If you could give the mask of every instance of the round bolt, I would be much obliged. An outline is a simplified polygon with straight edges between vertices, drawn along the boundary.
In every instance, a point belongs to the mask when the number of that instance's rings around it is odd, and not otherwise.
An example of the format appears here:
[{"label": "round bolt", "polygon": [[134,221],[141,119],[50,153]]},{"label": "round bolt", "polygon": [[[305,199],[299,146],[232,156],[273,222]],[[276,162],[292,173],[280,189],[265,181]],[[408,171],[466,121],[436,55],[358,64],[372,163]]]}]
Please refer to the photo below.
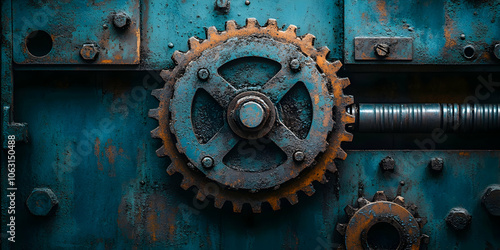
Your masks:
[{"label": "round bolt", "polygon": [[116,28],[123,29],[127,28],[130,24],[131,23],[131,19],[126,13],[122,12],[117,12],[113,17],[113,23]]},{"label": "round bolt", "polygon": [[465,34],[461,34],[460,37],[461,40],[465,40],[466,37]]},{"label": "round bolt", "polygon": [[145,185],[145,181],[141,180],[143,181],[140,181],[140,185]]},{"label": "round bolt", "polygon": [[390,49],[389,45],[385,44],[377,44],[374,49],[377,56],[382,57],[387,57],[390,53]]},{"label": "round bolt", "polygon": [[99,49],[97,45],[95,44],[89,43],[91,44],[83,44],[81,50],[80,49],[80,54],[83,59],[87,61],[92,61],[96,59],[99,53]]},{"label": "round bolt", "polygon": [[452,208],[446,217],[446,223],[450,226],[455,230],[462,230],[466,228],[470,225],[472,218],[472,217],[466,209],[459,207],[455,207],[457,208]]},{"label": "round bolt", "polygon": [[168,47],[171,48],[175,47],[174,46],[174,45],[171,41],[169,44],[168,42]]},{"label": "round bolt", "polygon": [[245,3],[246,5],[250,5],[250,1],[248,0],[246,0]]},{"label": "round bolt", "polygon": [[500,60],[500,44],[496,44],[494,47],[494,54],[496,58]]},{"label": "round bolt", "polygon": [[259,127],[262,123],[264,119],[264,111],[263,107],[259,104],[253,101],[249,101],[242,105],[240,109],[239,110],[239,119],[242,125],[246,127],[246,128],[253,129]]},{"label": "round bolt", "polygon": [[293,155],[294,160],[298,162],[300,162],[304,161],[305,157],[305,156],[304,152],[300,151],[296,151]]},{"label": "round bolt", "polygon": [[405,185],[405,182],[404,181],[400,181],[400,185],[403,186]]},{"label": "round bolt", "polygon": [[293,60],[292,59],[290,63],[290,67],[293,71],[297,71],[300,70],[300,63],[298,59],[294,59]]},{"label": "round bolt", "polygon": [[204,68],[203,68],[199,70],[197,74],[199,79],[202,80],[207,80],[209,78],[210,74],[209,70]]},{"label": "round bolt", "polygon": [[396,164],[394,159],[392,157],[388,156],[387,155],[379,164],[383,171],[394,171],[395,167]]},{"label": "round bolt", "polygon": [[495,184],[497,185],[492,185],[487,188],[482,197],[482,203],[488,212],[490,214],[494,216],[500,216],[500,184]]},{"label": "round bolt", "polygon": [[440,172],[442,171],[444,166],[444,162],[442,158],[439,158],[435,157],[437,158],[432,158],[429,163],[429,167],[432,171],[436,172]]},{"label": "round bolt", "polygon": [[46,216],[50,213],[54,211],[56,206],[57,206],[58,202],[56,195],[52,191],[51,189],[47,188],[35,188],[29,196],[26,202],[27,207],[30,213],[36,216]]},{"label": "round bolt", "polygon": [[214,164],[214,160],[209,156],[207,156],[202,159],[202,166],[205,168],[212,168]]},{"label": "round bolt", "polygon": [[108,25],[107,24],[103,24],[102,28],[103,26],[103,29],[108,29]]}]

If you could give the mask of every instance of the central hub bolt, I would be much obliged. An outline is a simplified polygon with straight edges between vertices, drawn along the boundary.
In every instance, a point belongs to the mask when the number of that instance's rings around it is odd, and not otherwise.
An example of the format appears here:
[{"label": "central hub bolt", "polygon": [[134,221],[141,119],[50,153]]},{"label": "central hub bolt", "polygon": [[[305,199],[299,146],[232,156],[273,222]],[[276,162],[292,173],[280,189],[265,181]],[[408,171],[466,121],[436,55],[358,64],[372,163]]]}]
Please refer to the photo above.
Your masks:
[{"label": "central hub bolt", "polygon": [[263,107],[259,104],[253,101],[249,101],[249,102],[244,103],[241,107],[239,111],[239,117],[241,124],[247,128],[252,129],[259,127],[262,123],[264,119],[264,111]]}]

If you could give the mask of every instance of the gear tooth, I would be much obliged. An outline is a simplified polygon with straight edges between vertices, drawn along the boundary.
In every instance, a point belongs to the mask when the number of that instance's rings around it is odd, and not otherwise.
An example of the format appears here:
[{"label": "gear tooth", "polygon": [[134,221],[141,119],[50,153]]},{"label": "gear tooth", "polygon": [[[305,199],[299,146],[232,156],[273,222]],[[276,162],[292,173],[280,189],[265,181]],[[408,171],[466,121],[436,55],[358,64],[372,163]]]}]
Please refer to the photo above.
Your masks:
[{"label": "gear tooth", "polygon": [[234,20],[230,20],[225,23],[225,27],[226,31],[232,31],[237,29],[237,25],[235,21]]},{"label": "gear tooth", "polygon": [[353,140],[353,134],[348,132],[345,132],[343,138],[344,136],[343,141],[347,141],[349,142]]},{"label": "gear tooth", "polygon": [[167,156],[167,155],[166,149],[163,144],[161,147],[156,150],[156,153],[158,157],[163,157]]},{"label": "gear tooth", "polygon": [[392,201],[395,203],[399,205],[404,207],[405,204],[404,197],[400,196],[398,196]]},{"label": "gear tooth", "polygon": [[336,158],[340,159],[345,160],[347,156],[347,154],[343,149],[339,148],[337,152]]},{"label": "gear tooth", "polygon": [[252,209],[252,212],[255,213],[261,213],[262,209],[262,204],[259,202],[254,202],[250,204]]},{"label": "gear tooth", "polygon": [[159,120],[159,109],[150,109],[148,112],[148,117],[158,120]]},{"label": "gear tooth", "polygon": [[334,162],[335,161],[330,161],[332,162],[328,163],[327,167],[326,165],[328,172],[329,170],[332,174],[333,173],[337,172],[337,168]]},{"label": "gear tooth", "polygon": [[151,137],[154,138],[160,138],[159,133],[159,127],[157,127],[150,132],[151,133]]},{"label": "gear tooth", "polygon": [[268,19],[265,26],[266,26],[267,29],[272,30],[278,30],[278,25],[276,19]]},{"label": "gear tooth", "polygon": [[201,42],[198,38],[194,37],[190,37],[188,40],[188,45],[190,50],[198,49],[197,48],[199,45],[200,47]]},{"label": "gear tooth", "polygon": [[162,89],[154,89],[153,91],[152,89],[151,95],[153,96],[160,101],[162,101],[163,97],[162,99]]},{"label": "gear tooth", "polygon": [[316,37],[314,35],[307,33],[309,34],[307,34],[302,37],[302,41],[306,42],[309,46],[314,46],[314,44]]},{"label": "gear tooth", "polygon": [[206,34],[208,40],[209,38],[209,40],[215,35],[217,35],[217,30],[215,26],[212,26],[206,29]]},{"label": "gear tooth", "polygon": [[326,184],[328,181],[325,175],[321,176],[321,179],[318,181],[322,184]]},{"label": "gear tooth", "polygon": [[245,27],[248,28],[252,28],[259,27],[259,24],[256,18],[248,18],[246,19],[246,23]]},{"label": "gear tooth", "polygon": [[342,88],[345,88],[350,85],[350,80],[347,78],[339,78],[338,81],[339,81]]},{"label": "gear tooth", "polygon": [[297,28],[295,25],[289,25],[289,26],[286,30],[285,32],[288,34],[294,34],[292,35],[296,36],[296,32]]},{"label": "gear tooth", "polygon": [[356,212],[358,210],[350,205],[348,205],[344,208],[344,211],[347,215],[350,219]]},{"label": "gear tooth", "polygon": [[384,191],[377,191],[373,198],[373,201],[387,201],[387,198]]},{"label": "gear tooth", "polygon": [[232,204],[233,208],[233,212],[237,213],[241,213],[243,204],[239,202],[235,201],[233,201]]},{"label": "gear tooth", "polygon": [[193,183],[191,183],[191,182],[185,175],[180,185],[182,189],[183,188],[185,190],[189,189],[192,185],[193,187]]},{"label": "gear tooth", "polygon": [[339,223],[338,225],[337,223],[336,229],[340,234],[344,236],[346,232],[346,226],[347,228],[346,224],[343,224]]},{"label": "gear tooth", "polygon": [[196,193],[196,198],[200,201],[205,201],[206,197],[207,196],[203,194],[201,190],[198,190],[197,195]]},{"label": "gear tooth", "polygon": [[354,97],[350,95],[344,95],[343,98],[343,102],[346,106],[350,105],[354,103]]},{"label": "gear tooth", "polygon": [[371,203],[366,199],[364,197],[360,197],[357,201],[358,205],[360,208],[365,206]]},{"label": "gear tooth", "polygon": [[172,78],[172,72],[169,70],[161,70],[160,75],[161,78],[165,81],[166,81]]},{"label": "gear tooth", "polygon": [[298,197],[296,193],[294,193],[289,195],[285,198],[289,201],[290,204],[294,205],[298,203]]},{"label": "gear tooth", "polygon": [[[332,62],[328,62],[329,67],[331,67],[333,72],[338,72],[338,70],[342,67],[342,63],[338,60]],[[325,59],[327,55],[329,53],[329,49],[327,48],[328,49],[328,53],[327,54],[326,52]],[[350,83],[349,81],[348,85],[347,85],[344,87],[343,88],[347,87]]]},{"label": "gear tooth", "polygon": [[216,196],[214,200],[214,206],[217,208],[221,209],[223,206],[225,202],[226,201]]},{"label": "gear tooth", "polygon": [[[328,47],[324,46],[319,48],[318,49],[318,55],[321,57],[326,58],[330,52],[330,49]],[[331,63],[332,62],[327,62],[328,65],[332,65],[333,64],[334,66],[335,62]],[[339,70],[337,69],[333,70],[335,71],[335,72]]]},{"label": "gear tooth", "polygon": [[310,184],[306,186],[301,189],[306,195],[311,196],[315,193],[315,190],[312,184]]},{"label": "gear tooth", "polygon": [[175,166],[172,162],[167,168],[167,173],[170,175],[172,175],[176,173],[177,172],[175,168]]},{"label": "gear tooth", "polygon": [[269,200],[268,202],[274,211],[276,211],[280,209],[280,200],[278,199],[272,199],[274,200]]},{"label": "gear tooth", "polygon": [[173,60],[175,64],[180,64],[178,63],[182,62],[184,55],[181,51],[177,50],[175,51],[174,52],[172,56],[172,60]]},{"label": "gear tooth", "polygon": [[350,124],[355,123],[355,117],[353,115],[349,114],[345,114],[345,120],[346,124]]}]

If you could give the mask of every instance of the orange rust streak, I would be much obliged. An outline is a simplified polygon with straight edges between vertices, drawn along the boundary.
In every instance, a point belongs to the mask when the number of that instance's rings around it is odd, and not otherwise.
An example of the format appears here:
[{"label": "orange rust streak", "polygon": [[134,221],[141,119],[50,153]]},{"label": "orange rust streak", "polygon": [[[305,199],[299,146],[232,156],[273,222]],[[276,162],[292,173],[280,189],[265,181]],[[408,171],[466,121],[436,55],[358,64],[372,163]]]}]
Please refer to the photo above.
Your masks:
[{"label": "orange rust streak", "polygon": [[456,42],[454,38],[453,40],[453,36],[455,32],[455,25],[454,21],[450,16],[447,10],[445,13],[445,19],[444,34],[446,42],[445,43],[445,48],[450,48],[456,46],[457,43]]},{"label": "orange rust streak", "polygon": [[386,4],[385,0],[380,0],[378,1],[377,2],[377,9],[379,13],[379,21],[382,22],[386,22],[387,20],[387,13]]}]

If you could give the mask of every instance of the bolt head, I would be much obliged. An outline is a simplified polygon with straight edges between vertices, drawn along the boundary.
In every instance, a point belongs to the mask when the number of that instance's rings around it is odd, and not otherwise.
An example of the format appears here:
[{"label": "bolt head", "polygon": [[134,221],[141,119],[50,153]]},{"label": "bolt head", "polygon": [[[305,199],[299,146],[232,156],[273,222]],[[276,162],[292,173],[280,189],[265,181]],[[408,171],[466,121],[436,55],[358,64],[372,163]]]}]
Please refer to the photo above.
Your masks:
[{"label": "bolt head", "polygon": [[197,74],[199,79],[202,80],[207,80],[209,78],[210,74],[209,70],[204,68],[203,68],[199,70]]},{"label": "bolt head", "polygon": [[375,47],[375,54],[380,57],[387,57],[390,53],[390,49],[389,45],[385,44],[377,44]]},{"label": "bolt head", "polygon": [[301,162],[305,160],[305,156],[304,152],[300,151],[296,151],[293,155],[294,160],[298,162]]},{"label": "bolt head", "polygon": [[116,28],[123,29],[127,28],[130,24],[131,23],[131,19],[126,13],[122,12],[117,12],[113,17],[113,23]]},{"label": "bolt head", "polygon": [[298,59],[294,59],[290,61],[290,67],[293,71],[297,71],[300,70],[300,61]]},{"label": "bolt head", "polygon": [[379,164],[379,165],[383,171],[394,171],[395,167],[396,164],[394,159],[392,157],[388,156],[387,155]]},{"label": "bolt head", "polygon": [[174,46],[174,45],[171,41],[169,44],[168,42],[168,47],[171,48],[175,47]]},{"label": "bolt head", "polygon": [[246,0],[245,3],[246,5],[250,5],[250,1],[248,0]]},{"label": "bolt head", "polygon": [[494,54],[496,58],[500,60],[500,44],[496,44],[494,47]]},{"label": "bolt head", "polygon": [[444,162],[442,158],[432,158],[429,163],[429,166],[431,170],[436,172],[440,172],[442,171],[444,166]]},{"label": "bolt head", "polygon": [[81,50],[80,49],[80,54],[83,59],[87,61],[92,61],[96,59],[99,53],[99,47],[95,44],[83,44]]},{"label": "bolt head", "polygon": [[448,214],[445,220],[446,220],[447,224],[455,230],[463,230],[469,226],[471,222],[472,218],[472,217],[467,210],[463,208],[458,207],[456,208],[452,208]]},{"label": "bolt head", "polygon": [[245,128],[252,129],[259,127],[263,122],[265,117],[265,111],[263,107],[258,103],[253,101],[248,101],[241,106],[239,110],[239,119],[241,123]]},{"label": "bolt head", "polygon": [[207,156],[202,159],[202,166],[205,168],[212,168],[214,164],[214,159],[209,156]]},{"label": "bolt head", "polygon": [[490,214],[494,216],[500,216],[500,185],[496,184],[498,185],[492,185],[487,188],[482,197],[482,203],[488,212]]},{"label": "bolt head", "polygon": [[461,34],[460,37],[461,40],[465,40],[466,37],[465,34]]},{"label": "bolt head", "polygon": [[38,216],[46,216],[53,212],[58,204],[58,201],[56,196],[51,189],[47,188],[35,188],[29,196],[26,202],[27,207],[31,214]]}]

